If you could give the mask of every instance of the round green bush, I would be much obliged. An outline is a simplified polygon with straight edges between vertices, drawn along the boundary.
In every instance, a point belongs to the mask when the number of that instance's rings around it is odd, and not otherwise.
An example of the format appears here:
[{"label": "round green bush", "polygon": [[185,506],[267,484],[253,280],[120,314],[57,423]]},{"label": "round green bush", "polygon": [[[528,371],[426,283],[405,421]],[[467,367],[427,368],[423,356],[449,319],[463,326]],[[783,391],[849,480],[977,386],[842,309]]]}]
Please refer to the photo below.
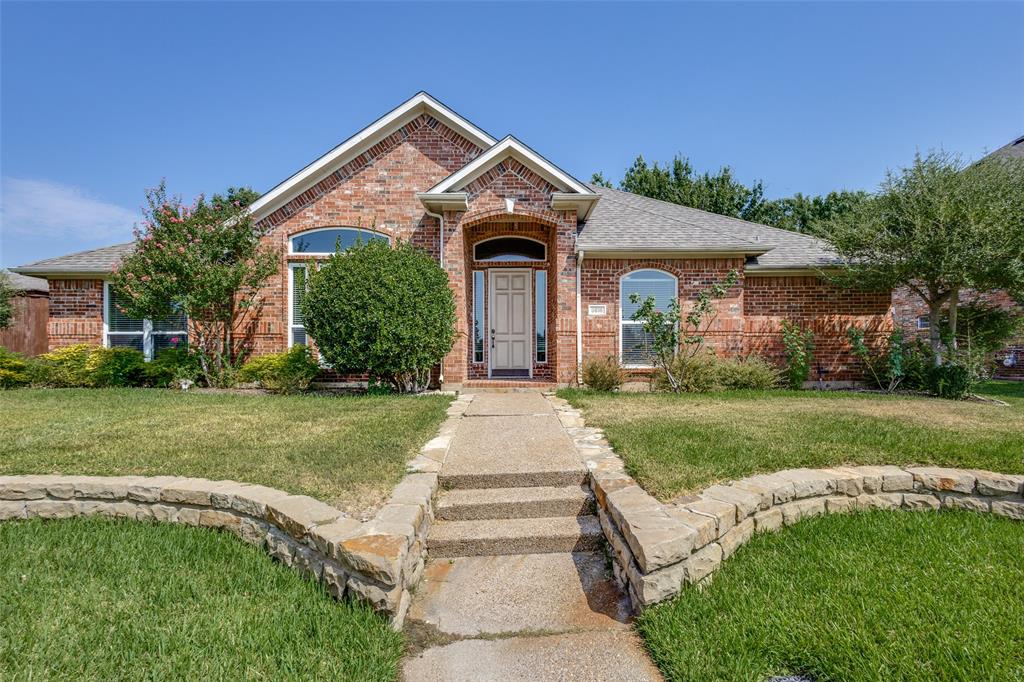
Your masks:
[{"label": "round green bush", "polygon": [[344,253],[338,253],[311,274],[309,286],[301,306],[306,331],[313,337],[324,360],[336,370],[346,372],[365,372],[400,392],[419,391],[426,387],[431,368],[437,365],[452,347],[455,333],[455,304],[446,273],[426,252],[401,241],[393,249],[386,242],[374,240],[354,246]]}]

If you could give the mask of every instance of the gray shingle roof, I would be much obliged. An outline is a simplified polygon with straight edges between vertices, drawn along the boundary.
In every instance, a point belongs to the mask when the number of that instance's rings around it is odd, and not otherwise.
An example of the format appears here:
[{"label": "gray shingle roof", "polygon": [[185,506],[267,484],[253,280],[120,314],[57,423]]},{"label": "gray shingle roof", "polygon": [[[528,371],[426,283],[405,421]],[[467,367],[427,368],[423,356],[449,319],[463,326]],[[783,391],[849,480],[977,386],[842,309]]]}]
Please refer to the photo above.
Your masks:
[{"label": "gray shingle roof", "polygon": [[592,187],[602,197],[583,227],[576,248],[586,251],[622,251],[737,252],[757,257],[756,262],[748,265],[747,270],[800,269],[833,265],[837,262],[825,242],[810,236],[695,209],[608,188]]},{"label": "gray shingle roof", "polygon": [[84,274],[100,274],[109,273],[125,254],[130,253],[134,247],[134,241],[75,253],[63,256],[41,260],[11,269],[17,273],[28,275]]},{"label": "gray shingle roof", "polygon": [[987,155],[984,159],[1003,158],[1024,158],[1024,136],[1021,136],[1009,143]]},{"label": "gray shingle roof", "polygon": [[0,276],[6,275],[10,284],[15,291],[27,291],[48,292],[48,281],[45,279],[25,276],[9,271],[0,270]]}]

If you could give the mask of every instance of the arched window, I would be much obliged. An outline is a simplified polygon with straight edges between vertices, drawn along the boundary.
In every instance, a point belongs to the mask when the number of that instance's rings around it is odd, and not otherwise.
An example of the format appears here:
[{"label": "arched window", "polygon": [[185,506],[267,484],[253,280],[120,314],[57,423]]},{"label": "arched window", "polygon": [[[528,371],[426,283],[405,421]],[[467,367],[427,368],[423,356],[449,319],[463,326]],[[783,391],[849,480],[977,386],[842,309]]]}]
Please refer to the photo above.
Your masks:
[{"label": "arched window", "polygon": [[525,237],[495,237],[477,243],[474,247],[474,260],[479,261],[504,262],[529,262],[544,261],[546,257],[546,247],[543,242]]},{"label": "arched window", "polygon": [[[652,365],[652,336],[643,330],[643,321],[635,321],[631,318],[645,299],[654,297],[656,309],[660,311],[666,310],[669,303],[677,298],[677,281],[675,277],[664,271],[649,269],[633,271],[623,276],[620,281],[620,344],[622,364],[626,366],[643,367]],[[637,295],[638,303],[630,301],[633,294]]]},{"label": "arched window", "polygon": [[318,255],[331,255],[338,251],[345,251],[358,242],[367,242],[373,240],[383,240],[390,243],[390,238],[386,235],[366,229],[350,227],[331,227],[312,230],[291,236],[289,250],[289,254]]}]

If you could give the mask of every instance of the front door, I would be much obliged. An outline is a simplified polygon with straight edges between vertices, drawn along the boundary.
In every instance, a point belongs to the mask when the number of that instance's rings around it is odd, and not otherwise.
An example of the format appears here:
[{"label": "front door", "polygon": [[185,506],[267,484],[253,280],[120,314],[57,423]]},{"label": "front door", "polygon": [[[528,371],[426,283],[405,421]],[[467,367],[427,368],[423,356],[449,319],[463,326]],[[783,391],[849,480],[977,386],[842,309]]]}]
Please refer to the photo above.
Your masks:
[{"label": "front door", "polygon": [[492,376],[530,376],[532,368],[530,348],[531,328],[531,271],[518,269],[495,269],[490,271],[490,367]]}]

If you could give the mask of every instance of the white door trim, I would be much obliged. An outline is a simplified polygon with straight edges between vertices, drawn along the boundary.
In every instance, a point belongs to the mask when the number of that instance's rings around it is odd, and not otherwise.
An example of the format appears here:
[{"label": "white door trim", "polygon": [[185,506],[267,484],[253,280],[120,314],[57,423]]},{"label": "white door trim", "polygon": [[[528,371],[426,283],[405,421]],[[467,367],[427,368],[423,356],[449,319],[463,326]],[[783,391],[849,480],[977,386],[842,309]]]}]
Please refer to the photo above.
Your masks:
[{"label": "white door trim", "polygon": [[526,274],[526,286],[527,296],[525,316],[526,320],[527,342],[527,366],[529,379],[533,377],[533,373],[535,361],[535,340],[533,334],[533,311],[534,307],[533,274],[533,268],[489,268],[488,273],[488,329],[486,329],[488,366],[488,377],[493,379],[493,336],[492,331],[494,322],[494,300],[495,288],[493,282],[494,274],[519,272]]}]

